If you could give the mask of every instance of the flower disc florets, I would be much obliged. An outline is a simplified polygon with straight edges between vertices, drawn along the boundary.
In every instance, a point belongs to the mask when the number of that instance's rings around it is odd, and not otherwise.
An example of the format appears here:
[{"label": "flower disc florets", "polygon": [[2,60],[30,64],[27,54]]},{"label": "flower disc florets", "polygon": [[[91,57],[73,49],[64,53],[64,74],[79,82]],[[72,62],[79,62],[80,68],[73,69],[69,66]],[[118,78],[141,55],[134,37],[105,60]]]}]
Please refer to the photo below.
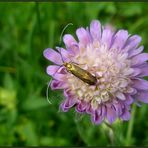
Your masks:
[{"label": "flower disc florets", "polygon": [[[120,30],[116,32],[113,31],[109,28],[103,28],[98,20],[93,20],[90,25],[90,28],[85,29],[81,27],[76,30],[76,34],[78,38],[78,43],[70,34],[66,34],[63,39],[66,47],[66,49],[61,48],[57,46],[57,50],[61,53],[59,53],[54,50],[49,48],[44,50],[44,56],[49,60],[55,63],[57,65],[51,65],[47,67],[47,73],[52,76],[54,80],[52,80],[51,87],[53,89],[63,89],[64,91],[65,100],[62,102],[61,107],[63,111],[68,111],[70,108],[75,107],[77,112],[90,114],[93,122],[97,124],[101,123],[106,117],[111,124],[117,118],[124,120],[130,120],[130,105],[134,102],[141,101],[148,104],[148,82],[142,78],[148,75],[148,65],[146,61],[148,60],[148,53],[141,53],[143,50],[143,46],[138,46],[142,39],[137,35],[130,36],[126,30]],[[76,76],[69,72],[63,64],[63,59],[64,62],[77,64],[80,68],[86,70],[97,79],[95,85],[90,85]]]}]

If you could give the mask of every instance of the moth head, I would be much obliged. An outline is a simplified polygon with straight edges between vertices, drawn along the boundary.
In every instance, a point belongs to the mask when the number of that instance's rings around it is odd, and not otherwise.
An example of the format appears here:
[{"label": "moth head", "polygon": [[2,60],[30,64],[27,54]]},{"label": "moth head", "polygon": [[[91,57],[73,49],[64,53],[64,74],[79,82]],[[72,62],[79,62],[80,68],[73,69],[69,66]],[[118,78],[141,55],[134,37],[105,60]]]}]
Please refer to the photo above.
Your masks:
[{"label": "moth head", "polygon": [[63,64],[67,70],[67,71],[71,71],[73,68],[72,64],[70,63],[64,62]]}]

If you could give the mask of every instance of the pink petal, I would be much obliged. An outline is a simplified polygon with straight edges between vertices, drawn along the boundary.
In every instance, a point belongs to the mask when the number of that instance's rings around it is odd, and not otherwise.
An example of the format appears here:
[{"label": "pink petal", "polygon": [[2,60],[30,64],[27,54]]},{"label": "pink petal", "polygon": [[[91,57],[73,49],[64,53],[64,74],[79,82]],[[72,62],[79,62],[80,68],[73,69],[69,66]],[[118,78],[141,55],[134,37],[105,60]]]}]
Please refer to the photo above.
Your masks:
[{"label": "pink petal", "polygon": [[148,76],[148,64],[146,63],[137,67],[138,68],[142,71],[141,72],[139,75],[141,77]]},{"label": "pink petal", "polygon": [[99,124],[103,121],[104,117],[104,116],[99,115],[97,111],[95,111],[95,113],[91,115],[91,118],[92,122],[96,123],[94,124]]},{"label": "pink petal", "polygon": [[94,40],[100,40],[101,38],[101,25],[99,21],[97,20],[93,20],[90,25],[90,30],[91,36],[92,36]]},{"label": "pink petal", "polygon": [[101,38],[102,44],[105,44],[109,50],[112,40],[113,34],[113,31],[112,33],[110,29],[104,29],[102,33],[102,40]]},{"label": "pink petal", "polygon": [[91,106],[90,103],[89,103],[86,109],[86,113],[91,114],[92,114],[93,111]]},{"label": "pink petal", "polygon": [[139,44],[141,41],[141,37],[137,35],[132,35],[134,36],[129,37],[125,45],[124,49],[125,51],[129,51],[137,48]]},{"label": "pink petal", "polygon": [[133,79],[133,87],[140,90],[148,90],[148,81],[147,81],[143,79],[135,78],[137,79]]},{"label": "pink petal", "polygon": [[107,118],[110,123],[113,123],[117,117],[115,109],[112,107],[107,107]]},{"label": "pink petal", "polygon": [[65,50],[64,48],[57,47],[57,50],[61,53],[61,57],[63,62],[70,62],[71,61],[70,57],[71,59],[71,56],[68,51],[69,50]]},{"label": "pink petal", "polygon": [[65,83],[57,80],[52,80],[51,85],[51,89],[53,90],[60,89],[64,89],[68,87],[69,86]]},{"label": "pink petal", "polygon": [[48,66],[46,71],[48,72],[46,73],[52,76],[53,75],[59,70],[60,66],[53,65],[49,65],[51,66]]},{"label": "pink petal", "polygon": [[68,98],[64,100],[64,101],[60,106],[63,111],[66,112],[76,104],[76,99],[72,98],[70,99]]},{"label": "pink petal", "polygon": [[67,50],[69,53],[69,54],[74,55],[78,54],[79,52],[79,48],[78,44],[75,39],[74,39],[72,35],[68,34],[64,35],[64,42],[66,46]]},{"label": "pink petal", "polygon": [[75,96],[74,93],[70,90],[72,89],[64,89],[64,96],[67,98],[73,98]]},{"label": "pink petal", "polygon": [[66,81],[66,75],[65,74],[55,73],[56,74],[52,75],[53,78],[59,81]]},{"label": "pink petal", "polygon": [[88,105],[86,102],[81,102],[79,103],[78,103],[76,107],[76,111],[80,112],[84,112],[86,109]]},{"label": "pink petal", "polygon": [[124,112],[120,117],[121,119],[127,121],[129,120],[131,115],[129,111],[128,111],[126,108]]},{"label": "pink petal", "polygon": [[143,51],[144,47],[145,46],[140,46],[140,47],[136,49],[130,50],[128,54],[128,58],[130,58],[136,55],[141,53]]},{"label": "pink petal", "polygon": [[138,92],[135,96],[136,99],[142,102],[147,103],[148,103],[148,91],[142,91]]},{"label": "pink petal", "polygon": [[77,28],[76,33],[80,42],[81,43],[85,45],[89,44],[91,41],[90,36],[88,32],[89,31],[87,31],[83,28],[82,27],[78,29]]},{"label": "pink petal", "polygon": [[106,116],[107,113],[106,106],[101,106],[101,116]]},{"label": "pink petal", "polygon": [[48,48],[44,50],[43,54],[45,58],[53,62],[58,65],[62,65],[63,61],[62,63],[61,55],[57,52],[54,50],[50,48]]},{"label": "pink petal", "polygon": [[141,74],[141,69],[139,68],[133,68],[134,72],[130,75],[133,76],[137,76]]},{"label": "pink petal", "polygon": [[73,44],[73,46],[72,44],[70,48],[68,48],[68,50],[71,54],[75,56],[76,55],[78,55],[80,51],[79,46],[78,44]]},{"label": "pink petal", "polygon": [[128,105],[132,104],[134,100],[130,95],[126,95],[126,100],[124,102]]},{"label": "pink petal", "polygon": [[127,31],[123,30],[120,30],[115,34],[113,44],[111,48],[116,49],[118,49],[120,52],[120,49],[122,49],[126,42],[129,36]]},{"label": "pink petal", "polygon": [[67,48],[70,48],[73,44],[77,44],[77,43],[73,36],[69,34],[65,34],[67,35],[64,35],[63,39],[65,44]]},{"label": "pink petal", "polygon": [[148,60],[148,53],[142,53],[140,54],[135,56],[131,59],[132,61],[131,60],[131,65],[138,65],[142,64],[146,61]]},{"label": "pink petal", "polygon": [[126,100],[126,98],[124,94],[120,92],[117,92],[116,95],[117,98],[121,100]]},{"label": "pink petal", "polygon": [[121,104],[118,100],[118,103],[114,103],[113,105],[115,108],[117,116],[120,116],[122,113],[122,109]]}]

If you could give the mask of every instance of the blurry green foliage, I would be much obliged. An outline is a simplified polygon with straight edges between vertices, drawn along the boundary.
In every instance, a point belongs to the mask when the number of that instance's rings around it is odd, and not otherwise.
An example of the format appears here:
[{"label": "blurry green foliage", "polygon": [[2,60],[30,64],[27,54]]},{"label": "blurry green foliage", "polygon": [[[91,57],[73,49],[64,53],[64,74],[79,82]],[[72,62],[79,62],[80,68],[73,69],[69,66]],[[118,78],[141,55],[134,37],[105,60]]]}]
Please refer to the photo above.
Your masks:
[{"label": "blurry green foliage", "polygon": [[135,112],[129,122],[116,121],[113,125],[109,127],[104,123],[98,126],[92,124],[88,116],[81,117],[77,117],[74,110],[64,113],[59,110],[59,105],[63,98],[63,95],[61,91],[53,91],[49,90],[49,98],[52,104],[48,104],[46,100],[46,87],[51,78],[45,73],[46,66],[52,63],[43,58],[43,50],[48,47],[54,48],[56,46],[60,44],[60,36],[63,28],[69,23],[73,23],[73,26],[69,26],[65,31],[65,33],[70,33],[75,36],[75,30],[80,26],[88,26],[92,19],[99,19],[104,24],[109,24],[118,29],[127,29],[130,34],[137,34],[142,36],[142,42],[145,47],[145,51],[148,52],[148,44],[147,40],[148,36],[148,14],[147,3],[141,3],[129,2],[124,3],[110,2],[106,3],[104,2],[96,3],[85,2],[81,3],[77,2],[66,2],[61,3],[57,2],[53,3],[37,3],[33,2],[27,3],[19,2],[21,3],[0,3],[0,26],[1,30],[0,35],[0,145],[7,146],[91,146],[108,146],[115,145],[119,146],[124,145],[147,145],[148,141],[148,123],[146,119],[148,112],[147,105],[144,105],[140,108],[134,107],[133,111]]}]

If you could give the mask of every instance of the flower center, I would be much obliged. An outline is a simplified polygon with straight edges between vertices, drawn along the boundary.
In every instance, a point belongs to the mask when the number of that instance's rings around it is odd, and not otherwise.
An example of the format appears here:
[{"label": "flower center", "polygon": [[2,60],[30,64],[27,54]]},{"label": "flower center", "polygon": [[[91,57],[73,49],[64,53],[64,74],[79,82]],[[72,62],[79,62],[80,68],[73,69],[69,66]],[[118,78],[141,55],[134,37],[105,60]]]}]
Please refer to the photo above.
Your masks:
[{"label": "flower center", "polygon": [[97,77],[97,84],[92,86],[84,82],[71,74],[68,74],[68,79],[67,79],[70,89],[75,92],[80,100],[84,100],[88,102],[91,101],[92,106],[95,108],[100,104],[111,100],[115,98],[117,93],[126,93],[129,91],[130,87],[129,88],[130,80],[130,75],[133,71],[133,70],[130,66],[130,61],[128,57],[127,53],[118,53],[117,54],[116,49],[110,49],[108,50],[105,45],[100,45],[99,47],[99,44],[94,43],[89,45],[84,49],[85,48],[80,48],[80,53],[74,60],[78,62],[76,63],[81,63],[79,66]]}]

